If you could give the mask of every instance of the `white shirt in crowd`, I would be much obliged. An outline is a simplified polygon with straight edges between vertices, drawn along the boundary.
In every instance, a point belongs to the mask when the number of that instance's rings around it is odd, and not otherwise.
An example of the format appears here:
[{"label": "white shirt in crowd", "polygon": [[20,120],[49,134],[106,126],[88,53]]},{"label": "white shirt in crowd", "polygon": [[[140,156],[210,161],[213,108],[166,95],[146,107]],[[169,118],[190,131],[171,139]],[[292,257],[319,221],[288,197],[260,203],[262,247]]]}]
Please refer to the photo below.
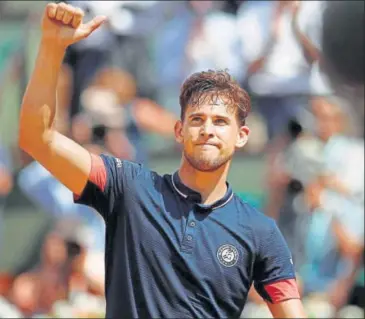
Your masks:
[{"label": "white shirt in crowd", "polygon": [[[270,53],[263,68],[250,77],[249,84],[251,90],[258,95],[287,95],[308,94],[310,91],[310,78],[311,68],[304,56],[302,47],[293,32],[292,25],[292,14],[290,9],[286,10],[281,18],[279,30],[279,36]],[[238,31],[240,35],[241,47],[242,56],[246,67],[255,60],[261,57],[264,51],[266,45],[270,38],[270,31],[272,18],[274,14],[275,6],[277,5],[276,1],[246,1],[240,7],[237,15]],[[318,28],[311,21],[315,15],[319,14],[320,1],[302,1],[298,13],[298,20],[299,28],[307,33],[311,34],[318,39]]]}]

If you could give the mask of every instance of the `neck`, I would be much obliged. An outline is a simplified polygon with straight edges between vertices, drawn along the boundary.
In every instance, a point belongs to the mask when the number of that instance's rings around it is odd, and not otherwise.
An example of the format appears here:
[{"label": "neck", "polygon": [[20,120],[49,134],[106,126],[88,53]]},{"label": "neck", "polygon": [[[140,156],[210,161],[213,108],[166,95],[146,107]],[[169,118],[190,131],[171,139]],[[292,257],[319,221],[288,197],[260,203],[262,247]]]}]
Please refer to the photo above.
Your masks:
[{"label": "neck", "polygon": [[200,193],[202,198],[202,204],[211,204],[220,199],[225,195],[227,190],[227,186],[226,182],[230,164],[229,162],[224,165],[215,171],[211,171],[207,172],[197,170],[189,164],[187,160],[183,157],[181,165],[179,169],[179,175],[182,183],[191,189]]}]

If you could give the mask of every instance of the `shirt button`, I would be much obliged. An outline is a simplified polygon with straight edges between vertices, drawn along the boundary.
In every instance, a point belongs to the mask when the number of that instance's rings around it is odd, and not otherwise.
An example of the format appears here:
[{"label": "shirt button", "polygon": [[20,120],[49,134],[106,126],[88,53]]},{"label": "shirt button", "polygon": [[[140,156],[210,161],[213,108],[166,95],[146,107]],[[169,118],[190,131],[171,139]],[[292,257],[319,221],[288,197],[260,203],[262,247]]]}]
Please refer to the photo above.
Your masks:
[{"label": "shirt button", "polygon": [[190,227],[195,227],[196,225],[197,224],[193,221],[190,222]]},{"label": "shirt button", "polygon": [[190,235],[189,235],[186,237],[188,241],[191,241],[192,240],[192,236]]}]

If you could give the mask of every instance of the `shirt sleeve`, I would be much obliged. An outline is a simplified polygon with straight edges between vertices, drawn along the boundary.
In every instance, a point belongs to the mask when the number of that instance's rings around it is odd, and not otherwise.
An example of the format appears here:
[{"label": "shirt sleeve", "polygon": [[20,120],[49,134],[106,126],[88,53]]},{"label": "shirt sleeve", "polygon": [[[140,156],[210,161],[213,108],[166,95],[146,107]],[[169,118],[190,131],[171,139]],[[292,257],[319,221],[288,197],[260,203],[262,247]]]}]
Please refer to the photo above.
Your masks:
[{"label": "shirt sleeve", "polygon": [[329,190],[323,190],[320,196],[321,209],[326,213],[333,216],[333,218],[339,222],[347,234],[348,237],[355,241],[359,244],[363,244],[364,238],[364,208],[363,204],[349,199]]},{"label": "shirt sleeve", "polygon": [[257,291],[264,300],[273,303],[279,303],[286,300],[293,299],[299,299],[300,297],[296,282],[295,271],[290,251],[282,235],[275,222],[272,219],[269,229],[265,230],[260,239],[259,250],[257,258],[254,267],[254,284]]},{"label": "shirt sleeve", "polygon": [[106,221],[114,211],[117,204],[125,195],[125,185],[127,185],[142,171],[142,165],[107,155],[102,155],[98,156],[91,153],[91,169],[88,181],[81,195],[74,194],[74,203],[83,204],[92,207],[98,211]]}]

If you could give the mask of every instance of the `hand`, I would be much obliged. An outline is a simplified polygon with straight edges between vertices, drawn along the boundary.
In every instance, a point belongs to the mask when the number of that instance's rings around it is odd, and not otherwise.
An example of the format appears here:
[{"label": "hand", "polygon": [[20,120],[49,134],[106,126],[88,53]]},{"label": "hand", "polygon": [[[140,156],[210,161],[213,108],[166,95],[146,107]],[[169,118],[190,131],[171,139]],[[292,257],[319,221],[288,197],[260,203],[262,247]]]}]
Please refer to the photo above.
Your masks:
[{"label": "hand", "polygon": [[102,25],[106,20],[106,16],[98,16],[87,23],[83,23],[84,12],[80,9],[64,3],[54,4],[56,3],[48,3],[45,9],[42,20],[42,40],[50,45],[64,48],[85,38]]}]

